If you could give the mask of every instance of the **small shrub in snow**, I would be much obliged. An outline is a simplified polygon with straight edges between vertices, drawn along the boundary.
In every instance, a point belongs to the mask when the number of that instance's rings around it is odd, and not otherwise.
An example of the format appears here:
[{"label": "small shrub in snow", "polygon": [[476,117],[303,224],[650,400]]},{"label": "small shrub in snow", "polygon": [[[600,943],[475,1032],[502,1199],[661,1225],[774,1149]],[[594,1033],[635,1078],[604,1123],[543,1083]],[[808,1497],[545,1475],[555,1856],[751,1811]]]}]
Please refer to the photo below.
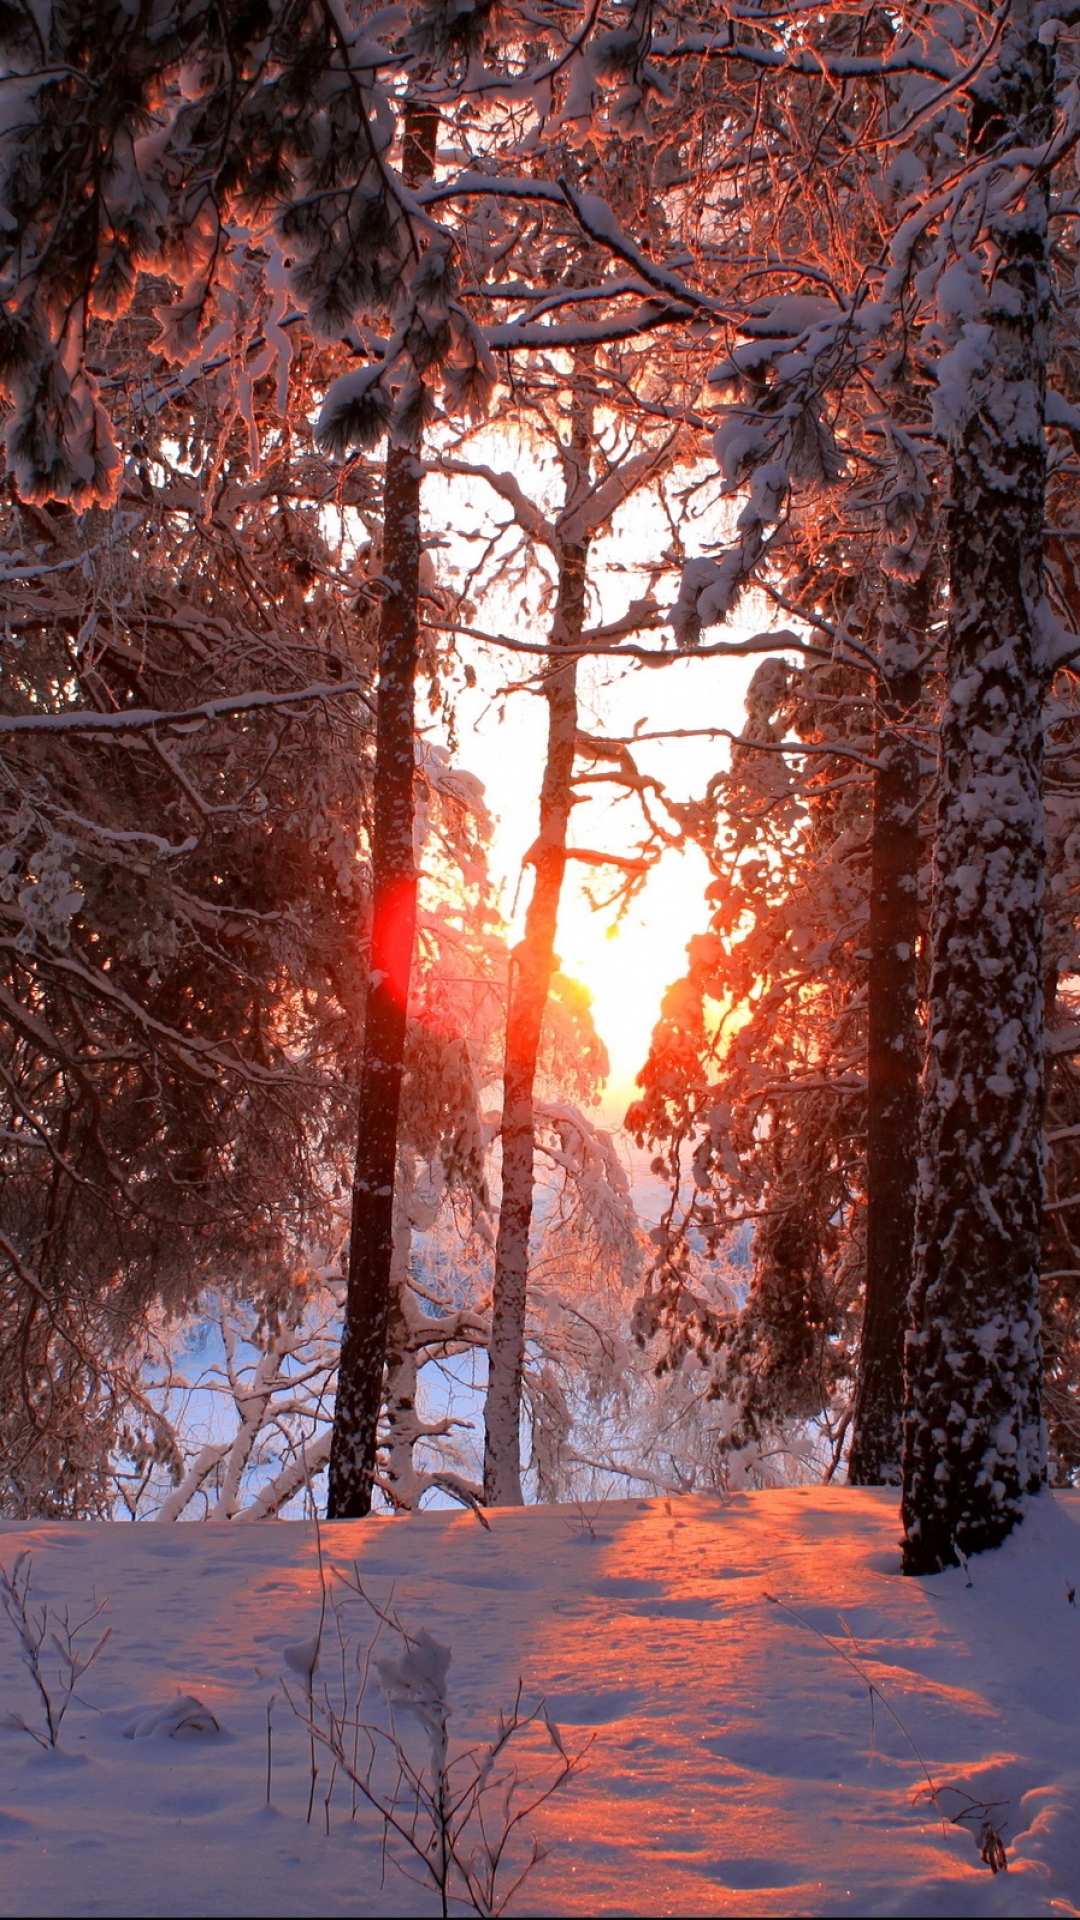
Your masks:
[{"label": "small shrub in snow", "polygon": [[[339,1774],[351,1784],[353,1813],[365,1801],[382,1821],[385,1842],[406,1877],[438,1894],[442,1916],[460,1908],[480,1916],[500,1915],[544,1853],[525,1827],[530,1817],[582,1764],[586,1747],[571,1755],[542,1701],[530,1711],[523,1710],[521,1683],[509,1714],[500,1713],[491,1737],[474,1745],[454,1748],[449,1735],[450,1704],[446,1682],[452,1653],[424,1628],[411,1632],[365,1593],[356,1569],[338,1577],[376,1616],[375,1636],[352,1660],[339,1601],[332,1604],[338,1640],[334,1685],[318,1679],[327,1606],[325,1582],[318,1634],[309,1642],[285,1650],[286,1661],[300,1680],[300,1692],[284,1691],[312,1741],[311,1813],[317,1776],[315,1746],[327,1753],[333,1766],[325,1805],[328,1832],[334,1787]],[[509,1751],[533,1730],[541,1733],[552,1750],[540,1769],[521,1774]],[[362,1716],[373,1670],[388,1709],[389,1726]],[[377,1657],[376,1645],[385,1629],[397,1650]],[[402,1725],[411,1720],[422,1735],[419,1753]]]},{"label": "small shrub in snow", "polygon": [[41,1728],[12,1712],[5,1713],[2,1723],[25,1732],[44,1749],[57,1748],[62,1723],[80,1680],[103,1649],[113,1630],[106,1628],[91,1646],[80,1646],[80,1639],[102,1615],[107,1601],[95,1602],[91,1611],[73,1625],[66,1606],[54,1611],[47,1603],[31,1604],[31,1556],[25,1552],[18,1554],[11,1572],[0,1568],[0,1602],[19,1640],[21,1660],[29,1673],[38,1698],[44,1724]]}]

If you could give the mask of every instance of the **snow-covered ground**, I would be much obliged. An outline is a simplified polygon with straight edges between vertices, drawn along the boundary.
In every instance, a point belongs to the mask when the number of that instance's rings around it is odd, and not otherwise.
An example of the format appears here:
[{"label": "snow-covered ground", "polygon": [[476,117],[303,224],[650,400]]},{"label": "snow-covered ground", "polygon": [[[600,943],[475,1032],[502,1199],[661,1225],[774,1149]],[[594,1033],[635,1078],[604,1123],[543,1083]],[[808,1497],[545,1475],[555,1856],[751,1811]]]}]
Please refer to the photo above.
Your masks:
[{"label": "snow-covered ground", "polygon": [[[543,1695],[570,1751],[594,1736],[583,1767],[529,1823],[550,1851],[513,1903],[518,1914],[1032,1915],[1080,1913],[1080,1608],[1080,1497],[1042,1497],[1013,1541],[961,1571],[918,1582],[899,1576],[897,1503],[890,1493],[819,1487],[717,1497],[494,1512],[488,1532],[469,1513],[435,1512],[321,1529],[327,1565],[357,1564],[366,1591],[451,1648],[452,1740],[483,1736],[522,1680],[526,1707]],[[12,1727],[0,1732],[0,1912],[6,1915],[384,1915],[437,1913],[438,1905],[388,1865],[383,1885],[375,1816],[349,1818],[349,1792],[336,1783],[326,1832],[324,1762],[310,1825],[307,1735],[282,1698],[281,1675],[299,1696],[295,1643],[311,1640],[319,1614],[317,1539],[308,1523],[7,1525],[0,1528],[0,1566],[29,1550],[35,1593],[75,1617],[104,1596],[111,1639],[80,1685],[54,1753]],[[971,1802],[998,1802],[1009,1871],[991,1875],[968,1829],[942,1823]],[[0,1615],[0,1707],[42,1724],[13,1631]],[[221,1723],[215,1734],[191,1707],[184,1738],[151,1721],[178,1693],[193,1697]],[[550,1773],[553,1750],[545,1735],[526,1742],[524,1772]],[[345,1634],[366,1641],[362,1603],[345,1594]],[[324,1685],[339,1685],[335,1634],[324,1636]],[[267,1806],[267,1704],[274,1693],[272,1804]],[[936,1813],[914,1745],[938,1791]],[[881,1689],[872,1718],[865,1675]]]}]

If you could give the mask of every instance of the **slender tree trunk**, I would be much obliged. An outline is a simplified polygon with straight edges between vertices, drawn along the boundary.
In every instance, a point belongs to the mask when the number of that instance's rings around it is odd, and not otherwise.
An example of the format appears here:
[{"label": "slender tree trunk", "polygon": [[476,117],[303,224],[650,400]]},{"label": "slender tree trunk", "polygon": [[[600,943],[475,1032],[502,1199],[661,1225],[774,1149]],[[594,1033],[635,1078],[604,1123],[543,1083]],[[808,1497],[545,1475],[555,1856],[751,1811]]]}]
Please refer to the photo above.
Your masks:
[{"label": "slender tree trunk", "polygon": [[[347,1297],[329,1471],[328,1518],[356,1518],[370,1512],[389,1317],[396,1157],[410,977],[416,920],[417,877],[414,854],[414,686],[418,653],[421,464],[414,451],[391,444],[387,451],[384,488],[382,568],[387,589],[381,612],[376,710],[376,758],[371,837],[372,893],[371,968],[366,1007],[350,1238]],[[416,186],[432,174],[438,118],[430,110],[412,108],[406,114],[403,171],[408,185]]]},{"label": "slender tree trunk", "polygon": [[[1045,479],[1044,408],[1048,284],[1046,187],[1036,175],[1021,207],[993,220],[998,260],[979,327],[967,329],[971,354],[983,353],[950,441],[948,690],[942,720],[929,1016],[912,1329],[908,1335],[903,1498],[905,1572],[924,1575],[1001,1542],[1023,1514],[1022,1499],[1044,1479],[1045,1444],[1040,1414],[1039,1272],[1043,1005],[1041,934],[1043,831],[1041,795],[1042,679],[1039,631]],[[1013,0],[994,68],[981,75],[972,143],[981,147],[1037,146],[1047,138],[1052,116],[1053,53],[1039,41],[1034,0]]]},{"label": "slender tree trunk", "polygon": [[[505,1054],[502,1129],[502,1195],[497,1237],[488,1384],[485,1409],[485,1500],[491,1505],[521,1505],[520,1430],[530,1232],[534,1181],[534,1127],[533,1092],[542,1023],[554,965],[556,926],[565,865],[577,725],[577,656],[567,655],[554,659],[543,683],[548,707],[548,746],[541,793],[539,834],[528,857],[535,871],[523,938],[511,954]],[[585,611],[587,541],[562,548],[553,641],[569,647],[580,641]]]},{"label": "slender tree trunk", "polygon": [[899,729],[915,719],[921,693],[921,650],[927,624],[928,584],[926,574],[917,582],[887,581],[880,638],[872,818],[868,988],[866,1288],[857,1391],[848,1477],[853,1485],[901,1484],[904,1340],[913,1263],[916,1196],[919,1056],[917,1021],[917,965],[920,781],[918,740]]},{"label": "slender tree trunk", "polygon": [[419,1424],[416,1413],[419,1367],[409,1328],[407,1307],[412,1236],[411,1202],[416,1178],[416,1157],[403,1149],[398,1156],[396,1177],[384,1389],[386,1428],[384,1485],[398,1510],[414,1507],[417,1476],[413,1454]]}]

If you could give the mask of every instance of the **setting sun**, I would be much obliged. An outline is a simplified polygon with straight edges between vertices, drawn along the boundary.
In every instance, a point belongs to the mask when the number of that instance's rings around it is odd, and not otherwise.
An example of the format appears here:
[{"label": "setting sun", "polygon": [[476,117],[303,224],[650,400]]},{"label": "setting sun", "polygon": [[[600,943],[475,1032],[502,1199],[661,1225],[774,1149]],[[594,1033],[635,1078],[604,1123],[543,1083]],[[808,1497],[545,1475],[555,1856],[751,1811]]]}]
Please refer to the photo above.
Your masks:
[{"label": "setting sun", "polygon": [[[664,852],[620,920],[615,907],[594,909],[589,895],[605,899],[615,890],[616,871],[568,861],[555,943],[563,971],[582,982],[592,995],[594,1018],[612,1065],[602,1104],[606,1124],[617,1124],[633,1096],[634,1079],[645,1059],[664,990],[682,971],[687,941],[706,924],[708,871],[702,853],[691,844]],[[630,669],[603,659],[588,669],[589,728],[597,735],[631,735],[636,725],[646,732],[683,731],[701,729],[700,736],[648,741],[636,750],[640,766],[657,776],[677,801],[701,795],[715,771],[728,763],[729,742],[707,734],[710,728],[738,733],[744,723],[743,698],[755,659],[676,659],[661,670]],[[536,833],[537,799],[546,736],[542,701],[519,693],[501,716],[491,697],[499,666],[488,657],[477,664],[484,680],[459,700],[461,763],[481,778],[495,823],[491,858],[513,938],[519,936],[532,876],[520,864]],[[604,787],[572,811],[571,844],[626,855],[642,828],[633,799],[612,797]]]}]

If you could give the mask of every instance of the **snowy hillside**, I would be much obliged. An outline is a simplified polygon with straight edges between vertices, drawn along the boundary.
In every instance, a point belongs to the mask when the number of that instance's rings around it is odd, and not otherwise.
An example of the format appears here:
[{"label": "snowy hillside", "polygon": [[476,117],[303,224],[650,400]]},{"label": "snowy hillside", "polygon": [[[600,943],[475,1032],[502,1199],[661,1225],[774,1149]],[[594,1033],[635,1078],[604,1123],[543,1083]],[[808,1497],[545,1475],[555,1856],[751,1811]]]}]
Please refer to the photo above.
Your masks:
[{"label": "snowy hillside", "polygon": [[[1080,1498],[1044,1496],[1006,1547],[960,1571],[917,1582],[898,1575],[896,1501],[887,1492],[812,1488],[710,1498],[492,1512],[487,1531],[468,1513],[446,1512],[323,1527],[325,1563],[347,1569],[354,1556],[367,1594],[450,1648],[451,1748],[488,1735],[522,1679],[526,1711],[543,1695],[570,1755],[593,1737],[580,1769],[525,1825],[549,1850],[510,1908],[519,1914],[1077,1914],[1080,1909],[1080,1613],[1069,1594],[1080,1585]],[[0,1734],[0,1854],[4,1915],[428,1915],[439,1905],[388,1864],[382,1885],[378,1820],[366,1809],[350,1820],[350,1788],[321,1755],[312,1808],[308,1734],[283,1697],[282,1676],[300,1708],[320,1603],[316,1532],[309,1524],[8,1525],[0,1529],[0,1565],[10,1574],[20,1550],[32,1553],[32,1594],[78,1619],[98,1598],[112,1636],[80,1683],[53,1752],[10,1724]],[[41,1731],[45,1723],[10,1624],[0,1616],[0,1706]],[[541,1721],[521,1741],[521,1774],[546,1784],[560,1758]],[[374,1619],[331,1573],[346,1638],[363,1649]],[[340,1695],[340,1653],[330,1611],[314,1691]],[[1009,1869],[993,1875],[978,1855],[978,1836],[987,1816],[1003,1833]],[[372,1668],[364,1719],[377,1719],[386,1691]],[[398,1718],[409,1752],[425,1761],[424,1730]],[[271,1805],[267,1801],[267,1707],[273,1695]],[[375,1659],[401,1652],[384,1626]],[[880,1688],[872,1719],[867,1678]]]}]

